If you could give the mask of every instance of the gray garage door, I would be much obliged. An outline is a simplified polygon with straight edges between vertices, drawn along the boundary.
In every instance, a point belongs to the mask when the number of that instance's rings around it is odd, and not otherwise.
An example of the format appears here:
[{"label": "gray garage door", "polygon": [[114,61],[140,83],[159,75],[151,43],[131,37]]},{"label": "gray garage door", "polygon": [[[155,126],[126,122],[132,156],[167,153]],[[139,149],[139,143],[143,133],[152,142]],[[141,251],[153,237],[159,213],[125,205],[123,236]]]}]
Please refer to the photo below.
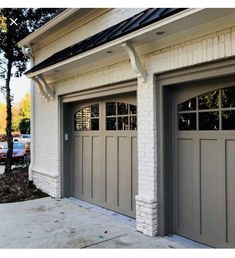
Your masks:
[{"label": "gray garage door", "polygon": [[73,145],[73,162],[74,166],[73,195],[81,199],[135,218],[135,196],[137,193],[137,115],[136,96],[130,96],[100,99],[80,104],[74,106],[73,112],[74,118]]},{"label": "gray garage door", "polygon": [[204,85],[201,87],[177,90],[173,93],[172,104],[172,128],[174,128],[172,135],[172,159],[173,215],[173,229],[175,233],[206,244],[217,247],[235,247],[235,87],[208,86]]}]

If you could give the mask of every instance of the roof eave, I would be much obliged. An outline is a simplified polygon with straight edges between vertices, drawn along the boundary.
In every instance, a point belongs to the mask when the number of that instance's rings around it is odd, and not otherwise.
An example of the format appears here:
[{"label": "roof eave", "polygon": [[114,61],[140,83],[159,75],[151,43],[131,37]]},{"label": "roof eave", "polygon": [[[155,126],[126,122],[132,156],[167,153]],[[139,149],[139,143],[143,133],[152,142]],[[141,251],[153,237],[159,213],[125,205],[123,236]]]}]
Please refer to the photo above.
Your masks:
[{"label": "roof eave", "polygon": [[191,8],[175,14],[148,26],[140,29],[110,42],[104,44],[95,48],[65,60],[34,72],[28,73],[26,71],[26,77],[31,78],[38,75],[51,70],[55,69],[59,67],[67,64],[74,61],[79,60],[103,50],[106,50],[111,47],[116,45],[120,45],[126,41],[131,40],[143,34],[161,27],[162,26],[172,22],[181,18],[183,18],[197,12],[199,12],[204,9],[202,8]]},{"label": "roof eave", "polygon": [[55,17],[46,23],[41,27],[27,36],[17,43],[18,47],[29,47],[31,42],[41,35],[46,32],[50,29],[70,16],[79,10],[81,8],[70,8],[65,10]]}]

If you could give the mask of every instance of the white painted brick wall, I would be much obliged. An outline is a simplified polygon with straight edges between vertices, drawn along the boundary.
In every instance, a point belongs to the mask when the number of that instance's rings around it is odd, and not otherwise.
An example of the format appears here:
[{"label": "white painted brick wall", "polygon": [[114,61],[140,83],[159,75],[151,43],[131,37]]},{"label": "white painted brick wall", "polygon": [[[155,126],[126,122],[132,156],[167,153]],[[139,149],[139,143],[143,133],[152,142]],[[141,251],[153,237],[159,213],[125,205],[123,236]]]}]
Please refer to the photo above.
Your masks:
[{"label": "white painted brick wall", "polygon": [[106,85],[112,83],[118,82],[126,80],[130,80],[135,78],[135,75],[130,66],[130,63],[128,59],[127,61],[106,67],[93,71],[78,75],[62,81],[56,82],[58,83],[53,83],[53,86],[56,87],[56,91],[58,95],[60,95],[79,91],[94,88],[100,86]]},{"label": "white painted brick wall", "polygon": [[60,197],[60,189],[59,166],[59,142],[58,125],[59,121],[58,112],[58,100],[48,102],[40,95],[37,87],[36,86],[35,111],[35,157],[33,171],[33,179],[35,184],[41,189],[47,193],[54,197]]},{"label": "white painted brick wall", "polygon": [[158,220],[157,213],[157,205],[156,198],[153,200],[143,198],[137,195],[136,200],[136,229],[147,235],[152,236],[158,235],[157,234],[158,225],[157,218]]},{"label": "white painted brick wall", "polygon": [[[137,213],[137,229],[140,231],[152,236],[157,234],[157,159],[156,118],[157,114],[156,105],[156,94],[154,88],[153,74],[178,68],[180,68],[228,57],[235,56],[235,27],[232,27],[206,35],[196,39],[183,41],[179,44],[170,46],[145,55],[141,57],[148,74],[148,79],[147,83],[138,82],[138,172],[138,196],[136,197]],[[37,95],[36,106],[36,113],[35,164],[33,177],[37,186],[54,196],[60,196],[59,168],[60,164],[59,145],[59,112],[57,99],[48,103],[41,97]],[[135,75],[132,70],[129,61],[125,61],[114,65],[109,66],[90,72],[79,75],[53,84],[55,87],[57,95],[75,92],[82,90],[131,79],[135,79]],[[40,171],[44,173],[36,173]]]},{"label": "white painted brick wall", "polygon": [[[149,74],[149,77],[146,83],[141,83],[139,80],[138,87],[138,144],[138,195],[136,198],[136,205],[137,214],[136,218],[137,222],[137,230],[151,236],[156,235],[158,231],[157,218],[157,153],[157,135],[155,130],[156,126],[155,124],[157,115],[155,93],[154,89],[153,74],[174,69],[210,61],[235,55],[234,49],[232,49],[232,45],[234,42],[234,28],[229,28],[210,35],[178,44],[145,56],[144,61],[146,67]],[[152,216],[148,216],[151,212]]]},{"label": "white painted brick wall", "polygon": [[55,198],[60,198],[60,189],[58,189],[60,184],[58,176],[52,176],[46,175],[42,172],[37,171],[33,170],[33,180],[35,185],[43,191],[51,196]]}]

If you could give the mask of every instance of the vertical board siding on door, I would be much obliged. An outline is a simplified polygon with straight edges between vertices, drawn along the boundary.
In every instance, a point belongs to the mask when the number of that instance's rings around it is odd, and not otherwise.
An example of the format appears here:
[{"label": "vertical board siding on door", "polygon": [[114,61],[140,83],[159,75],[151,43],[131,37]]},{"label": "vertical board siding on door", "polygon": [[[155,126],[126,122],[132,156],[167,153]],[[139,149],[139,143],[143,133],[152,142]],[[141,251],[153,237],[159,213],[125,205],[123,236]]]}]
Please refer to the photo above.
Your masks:
[{"label": "vertical board siding on door", "polygon": [[235,203],[234,199],[235,195],[235,140],[226,140],[226,187],[227,191],[226,198],[226,207],[227,225],[226,239],[229,244],[234,245],[235,243]]},{"label": "vertical board siding on door", "polygon": [[221,218],[218,211],[223,207],[219,201],[218,195],[222,194],[218,174],[218,166],[218,150],[219,148],[217,140],[206,140],[202,139],[200,146],[201,159],[200,168],[200,175],[201,181],[200,179],[201,191],[201,203],[200,207],[201,211],[201,233],[204,237],[211,238],[215,238],[219,239],[220,238],[219,234],[222,234],[221,230],[218,230],[221,224]]},{"label": "vertical board siding on door", "polygon": [[100,147],[102,143],[102,141],[101,137],[95,136],[93,136],[92,139],[92,149],[91,153],[92,153],[91,157],[92,167],[91,171],[92,175],[91,180],[91,198],[96,202],[101,202],[102,200],[103,190],[100,186],[102,185],[102,179],[100,176],[102,173],[102,156],[100,152]]},{"label": "vertical board siding on door", "polygon": [[[199,125],[190,127],[179,127],[181,121],[185,122],[188,118],[180,119],[182,118],[179,104],[186,103],[194,97],[191,93],[194,92],[196,96],[210,92],[206,87],[202,89],[202,85],[194,88],[188,89],[178,89],[172,95],[172,181],[173,233],[216,247],[235,247],[235,154],[235,129],[225,129],[220,124],[220,127],[209,127],[201,129]],[[185,113],[194,113],[197,111],[192,106],[185,105],[184,108],[189,109],[192,107],[192,111],[188,110],[184,110]],[[222,105],[218,99],[218,114],[223,111],[219,110]],[[208,124],[214,121],[208,118]],[[191,94],[188,100],[184,97]],[[200,116],[196,123],[200,123]],[[195,124],[188,122],[189,126]],[[224,123],[220,119],[219,123]],[[234,98],[231,94],[230,98]]]},{"label": "vertical board siding on door", "polygon": [[129,209],[130,211],[132,195],[131,190],[131,183],[132,185],[131,178],[131,138],[129,137],[118,137],[118,152],[119,150],[118,158],[119,156],[118,165],[118,205],[123,212],[128,212]]},{"label": "vertical board siding on door", "polygon": [[106,171],[105,175],[105,206],[111,209],[133,216],[135,216],[135,195],[137,192],[137,137],[121,136],[106,136],[106,150],[105,167]]},{"label": "vertical board siding on door", "polygon": [[[135,197],[137,190],[137,136],[106,136],[102,137],[96,136],[82,136],[80,137],[74,137],[74,195],[86,201],[92,202],[108,208],[131,216],[135,216]],[[105,146],[105,150],[101,152],[101,146]]]},{"label": "vertical board siding on door", "polygon": [[91,168],[92,170],[91,164],[92,160],[91,159],[92,155],[91,154],[91,137],[89,136],[83,136],[82,139],[82,149],[83,157],[82,162],[82,166],[83,182],[82,180],[83,188],[83,194],[85,199],[90,200],[91,198]]},{"label": "vertical board siding on door", "polygon": [[132,140],[131,146],[132,150],[132,166],[131,170],[132,182],[131,187],[132,185],[132,198],[131,209],[133,212],[134,215],[136,211],[135,199],[135,195],[138,191],[137,187],[137,183],[136,183],[138,180],[137,169],[138,171],[137,162],[138,159],[137,154],[137,137],[133,137],[131,138]]},{"label": "vertical board siding on door", "polygon": [[117,163],[117,137],[112,136],[108,136],[104,138],[106,139],[105,149],[105,155],[106,153],[105,160],[105,169],[106,167],[105,175],[106,173],[105,182],[105,202],[107,206],[107,207],[112,208],[113,206],[117,207],[117,197],[118,187],[117,182],[118,180],[117,175],[118,175],[117,171],[118,167]]},{"label": "vertical board siding on door", "polygon": [[[83,194],[83,181],[82,170],[83,172],[82,165],[82,137],[74,137],[73,144],[74,142],[74,148],[73,146],[74,151],[73,160],[74,164],[73,189],[73,195],[76,196],[82,196]],[[77,183],[78,182],[80,183]]]},{"label": "vertical board siding on door", "polygon": [[178,173],[179,190],[178,197],[178,225],[181,226],[181,230],[186,232],[186,228],[191,233],[193,230],[193,173],[189,173],[193,171],[193,164],[192,160],[194,155],[193,154],[193,147],[194,141],[191,139],[178,139],[178,169],[177,167]]},{"label": "vertical board siding on door", "polygon": [[[74,196],[84,200],[135,218],[135,197],[137,193],[137,130],[110,130],[106,130],[105,101],[97,101],[94,103],[99,103],[99,129],[93,131],[88,128],[82,132],[81,128],[73,133],[73,148],[74,152],[73,156],[74,174],[73,180],[74,190],[73,192]],[[83,103],[83,106],[75,105],[74,110],[74,114],[79,111],[84,107],[90,106]],[[135,97],[131,96],[131,104],[134,105],[136,101]],[[122,100],[128,103],[129,97]]]}]

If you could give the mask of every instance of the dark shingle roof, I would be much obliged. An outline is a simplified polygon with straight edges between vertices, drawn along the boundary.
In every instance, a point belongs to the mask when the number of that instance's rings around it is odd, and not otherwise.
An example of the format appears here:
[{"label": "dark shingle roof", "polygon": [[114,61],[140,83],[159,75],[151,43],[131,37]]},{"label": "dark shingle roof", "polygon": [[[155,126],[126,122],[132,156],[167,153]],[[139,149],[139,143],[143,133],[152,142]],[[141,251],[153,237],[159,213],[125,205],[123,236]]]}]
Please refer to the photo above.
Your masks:
[{"label": "dark shingle roof", "polygon": [[25,73],[27,74],[32,73],[55,64],[72,57],[80,54],[111,41],[125,35],[158,21],[184,10],[185,9],[179,8],[149,8],[140,13],[133,16],[117,24],[94,35],[73,45],[62,50],[54,54],[40,63],[36,65],[32,68]]}]

